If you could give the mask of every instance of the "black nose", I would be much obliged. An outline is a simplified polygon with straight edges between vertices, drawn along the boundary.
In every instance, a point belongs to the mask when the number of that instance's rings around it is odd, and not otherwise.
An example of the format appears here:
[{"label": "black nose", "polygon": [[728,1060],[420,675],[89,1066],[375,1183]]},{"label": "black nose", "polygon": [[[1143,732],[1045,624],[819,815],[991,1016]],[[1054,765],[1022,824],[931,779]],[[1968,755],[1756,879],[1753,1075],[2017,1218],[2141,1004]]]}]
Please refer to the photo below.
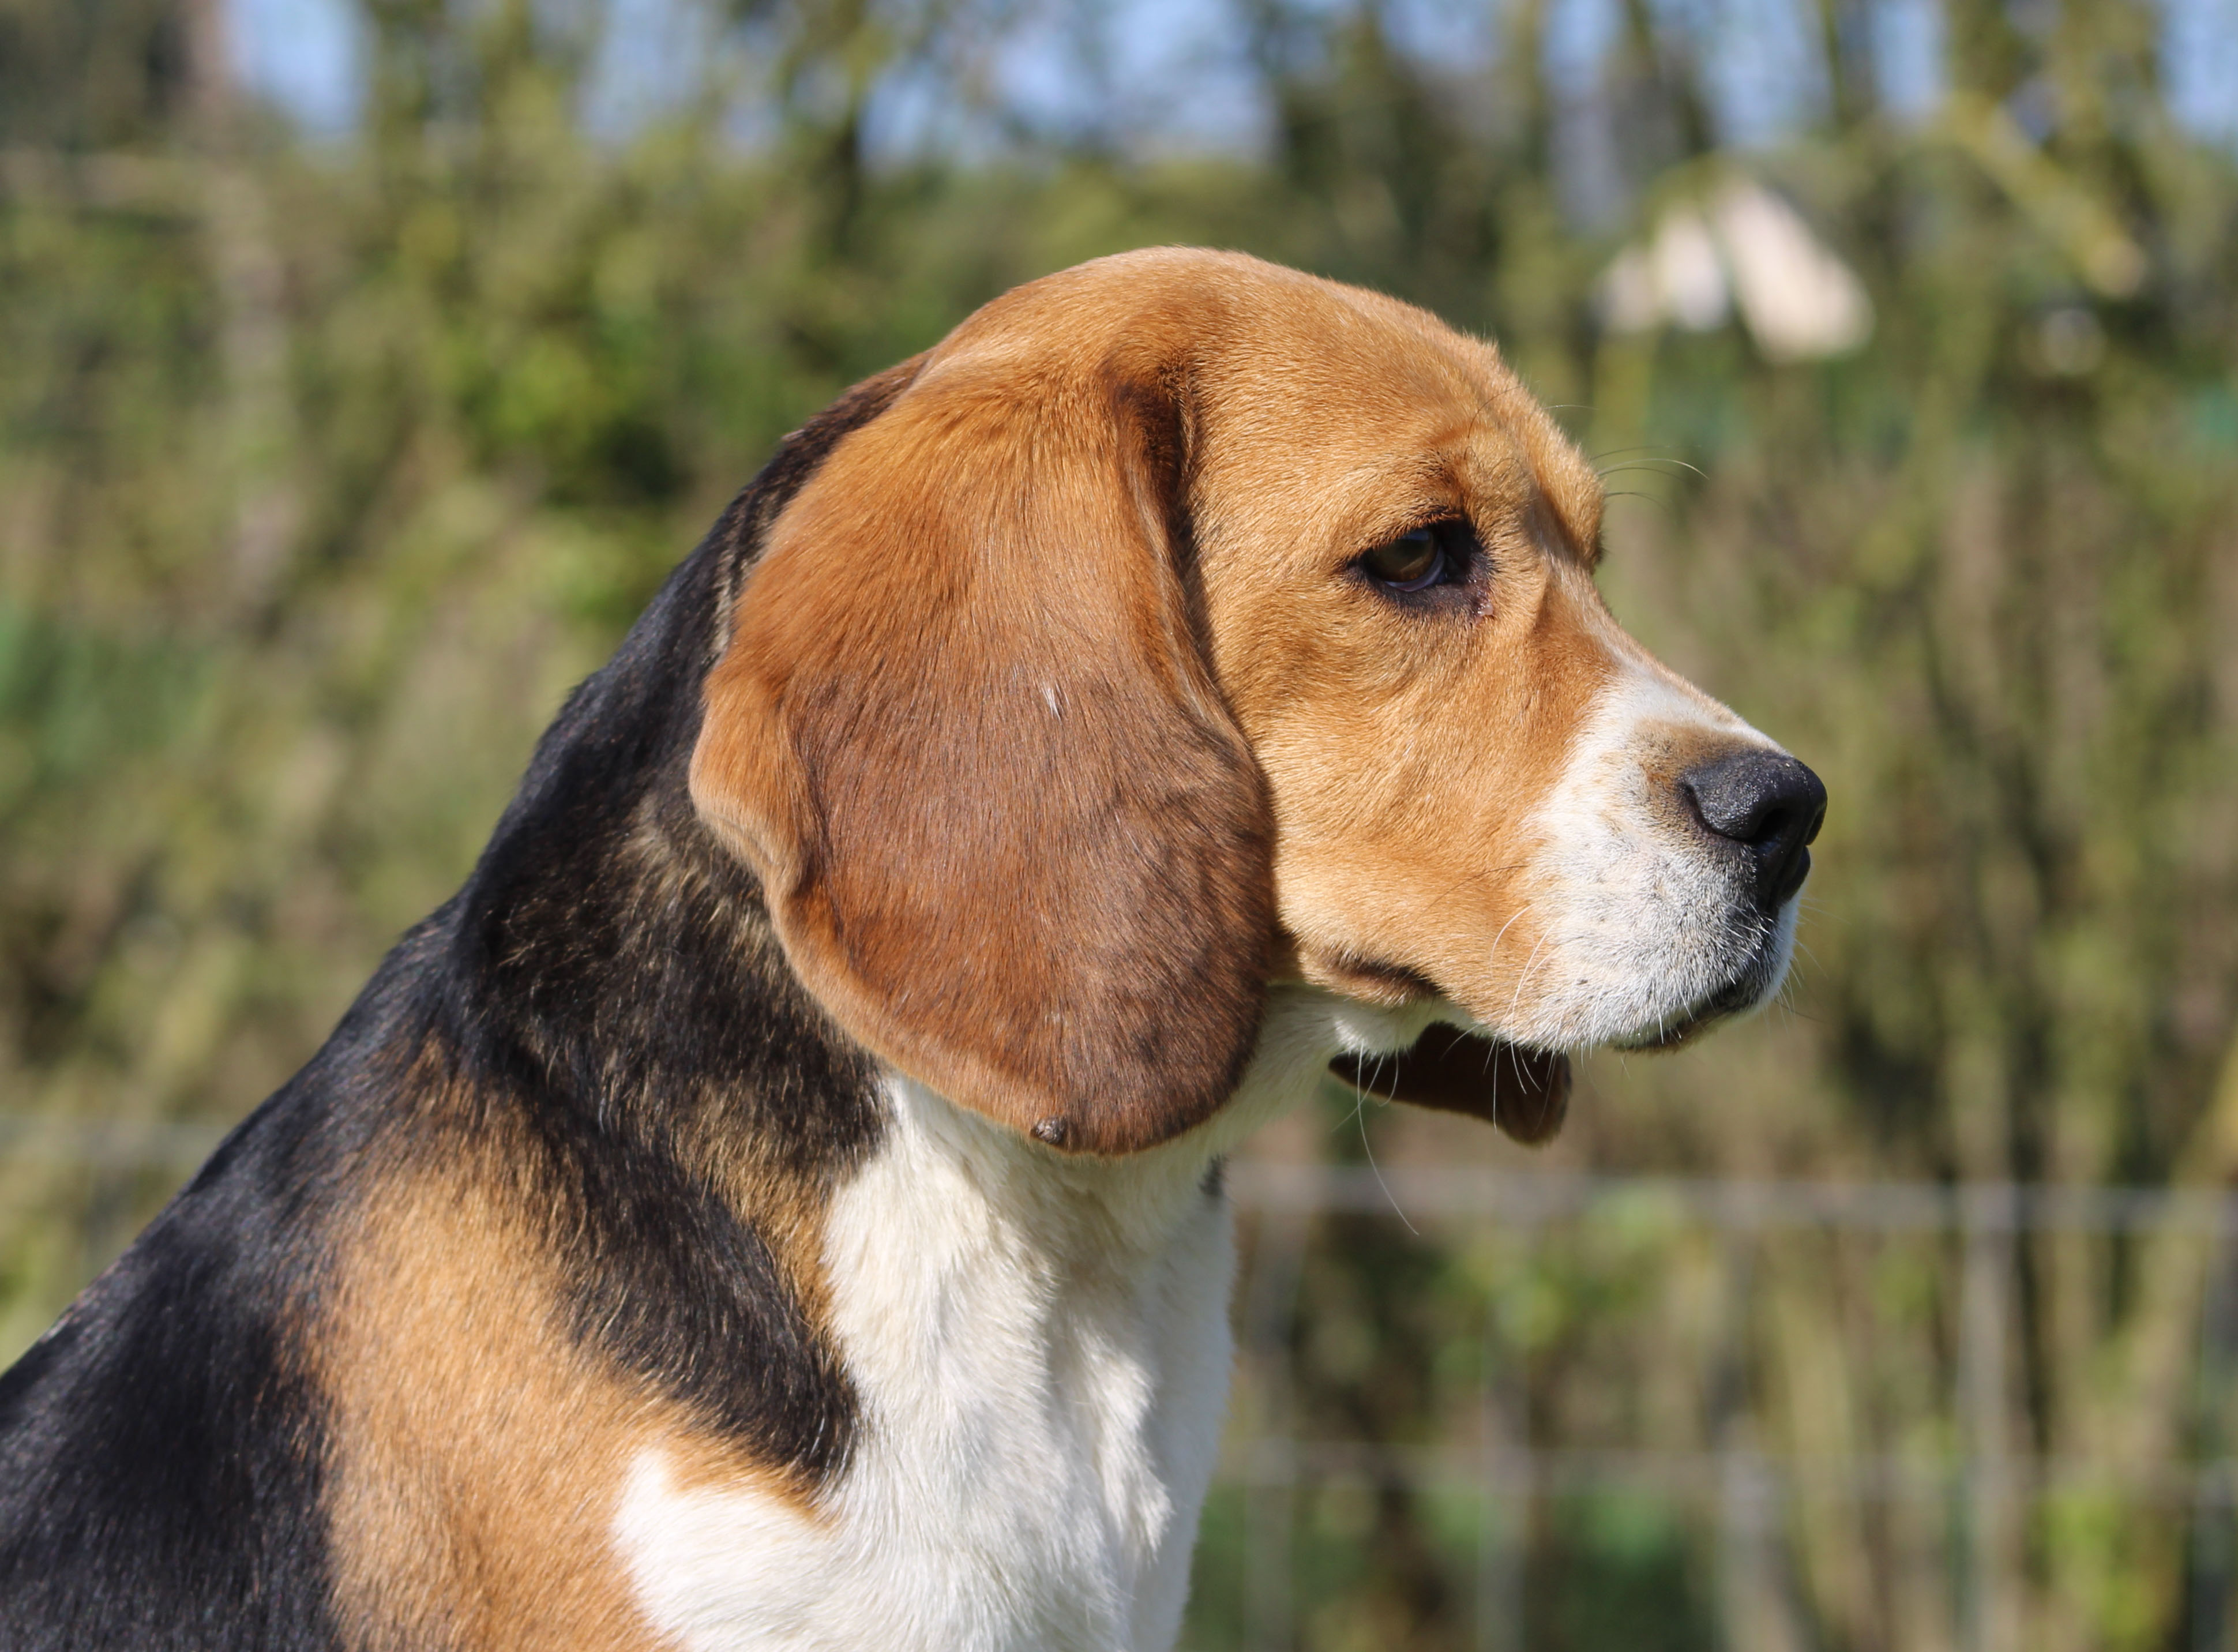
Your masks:
[{"label": "black nose", "polygon": [[1811,867],[1807,846],[1819,832],[1826,805],[1826,791],[1818,776],[1800,761],[1781,753],[1745,748],[1698,766],[1681,777],[1678,788],[1692,800],[1704,824],[1714,833],[1745,846],[1755,860],[1757,899],[1766,912],[1774,912],[1799,889]]}]

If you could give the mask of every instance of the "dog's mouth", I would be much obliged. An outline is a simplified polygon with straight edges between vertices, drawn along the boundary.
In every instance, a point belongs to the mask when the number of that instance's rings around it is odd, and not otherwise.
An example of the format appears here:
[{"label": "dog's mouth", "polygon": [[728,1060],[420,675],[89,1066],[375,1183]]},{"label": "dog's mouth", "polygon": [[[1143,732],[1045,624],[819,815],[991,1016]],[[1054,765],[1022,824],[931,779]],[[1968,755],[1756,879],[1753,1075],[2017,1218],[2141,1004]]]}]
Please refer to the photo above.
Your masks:
[{"label": "dog's mouth", "polygon": [[1767,1000],[1786,973],[1789,950],[1777,925],[1732,979],[1661,1023],[1634,1038],[1615,1040],[1613,1048],[1647,1052],[1678,1049],[1715,1026],[1754,1011]]},{"label": "dog's mouth", "polygon": [[[1361,1091],[1388,1099],[1484,1118],[1521,1144],[1537,1144],[1553,1138],[1565,1120],[1573,1078],[1569,1054],[1441,1022],[1430,1025],[1412,1047],[1393,1054],[1340,1053],[1328,1065],[1333,1074]],[[1722,983],[1634,1033],[1606,1039],[1609,1048],[1641,1052],[1676,1050],[1722,1023],[1748,1014],[1766,1002],[1786,975],[1791,946],[1792,904],[1757,932],[1746,954]]]},{"label": "dog's mouth", "polygon": [[1330,1063],[1330,1071],[1361,1090],[1389,1099],[1486,1119],[1518,1142],[1538,1145],[1557,1134],[1566,1116],[1573,1078],[1567,1055],[1537,1050],[1440,1024],[1432,1025],[1408,1051],[1386,1055],[1342,1054]]},{"label": "dog's mouth", "polygon": [[1637,1038],[1623,1041],[1611,1046],[1623,1051],[1645,1052],[1677,1050],[1694,1041],[1702,1034],[1754,1006],[1755,996],[1729,989],[1689,1010],[1678,1018]]}]

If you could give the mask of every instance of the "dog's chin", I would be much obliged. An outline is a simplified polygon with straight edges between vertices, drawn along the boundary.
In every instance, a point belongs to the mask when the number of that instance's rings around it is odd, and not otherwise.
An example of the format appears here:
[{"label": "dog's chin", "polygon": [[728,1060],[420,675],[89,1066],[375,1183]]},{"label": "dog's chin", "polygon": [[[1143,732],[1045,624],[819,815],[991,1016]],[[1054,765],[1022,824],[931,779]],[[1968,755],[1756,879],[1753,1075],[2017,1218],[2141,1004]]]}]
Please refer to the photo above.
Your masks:
[{"label": "dog's chin", "polygon": [[1728,991],[1689,1009],[1674,1019],[1632,1038],[1613,1041],[1609,1047],[1625,1052],[1645,1052],[1676,1050],[1692,1043],[1710,1030],[1748,1014],[1761,1005],[1763,997],[1754,994]]},{"label": "dog's chin", "polygon": [[1774,997],[1785,978],[1791,962],[1792,923],[1780,923],[1729,980],[1673,1014],[1630,1037],[1611,1039],[1609,1047],[1632,1052],[1668,1051],[1685,1046],[1715,1027],[1756,1012]]}]

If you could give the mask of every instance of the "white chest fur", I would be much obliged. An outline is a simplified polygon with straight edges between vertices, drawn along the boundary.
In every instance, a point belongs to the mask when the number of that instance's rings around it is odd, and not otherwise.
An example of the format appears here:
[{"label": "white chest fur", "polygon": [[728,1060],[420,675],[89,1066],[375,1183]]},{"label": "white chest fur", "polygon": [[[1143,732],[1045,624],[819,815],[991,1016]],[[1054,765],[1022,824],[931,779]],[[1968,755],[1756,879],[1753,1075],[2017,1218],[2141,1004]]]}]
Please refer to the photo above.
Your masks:
[{"label": "white chest fur", "polygon": [[1215,1456],[1232,1361],[1226,1307],[1234,1264],[1229,1208],[1204,1182],[1211,1157],[1312,1085],[1338,1047],[1403,1047],[1420,1028],[1316,993],[1283,995],[1235,1103],[1191,1137],[1121,1163],[1069,1160],[977,1118],[904,1079],[891,1085],[892,1125],[875,1158],[833,1198],[825,1231],[833,1335],[862,1406],[852,1460],[816,1518],[756,1489],[679,1485],[664,1455],[649,1448],[634,1463],[614,1527],[643,1609],[690,1652],[759,1649],[861,1649],[861,1652],[1162,1652],[1177,1634],[1199,1509]]}]

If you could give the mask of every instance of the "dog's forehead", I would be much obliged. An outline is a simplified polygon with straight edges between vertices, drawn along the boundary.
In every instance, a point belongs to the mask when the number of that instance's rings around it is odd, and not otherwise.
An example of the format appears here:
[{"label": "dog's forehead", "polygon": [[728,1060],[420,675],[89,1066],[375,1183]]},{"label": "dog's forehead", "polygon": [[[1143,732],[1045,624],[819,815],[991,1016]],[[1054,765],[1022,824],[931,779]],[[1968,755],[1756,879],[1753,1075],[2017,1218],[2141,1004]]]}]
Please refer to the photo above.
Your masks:
[{"label": "dog's forehead", "polygon": [[1502,513],[1544,502],[1572,551],[1589,563],[1597,553],[1602,494],[1597,474],[1489,343],[1460,334],[1425,311],[1386,296],[1235,255],[1188,249],[1154,249],[1096,261],[1014,290],[973,315],[935,352],[927,376],[1050,371],[1085,381],[1121,375],[1187,384],[1194,422],[1190,435],[1202,480],[1221,492],[1256,499],[1274,519],[1312,510],[1326,523],[1422,507]]},{"label": "dog's forehead", "polygon": [[1561,544],[1589,565],[1597,554],[1602,494],[1597,474],[1499,356],[1497,350],[1405,305],[1329,282],[1286,289],[1195,385],[1203,417],[1197,438],[1202,477],[1214,488],[1294,528],[1314,520],[1339,537],[1363,538],[1402,528],[1427,514],[1470,514],[1486,526],[1520,516],[1549,548]]}]

